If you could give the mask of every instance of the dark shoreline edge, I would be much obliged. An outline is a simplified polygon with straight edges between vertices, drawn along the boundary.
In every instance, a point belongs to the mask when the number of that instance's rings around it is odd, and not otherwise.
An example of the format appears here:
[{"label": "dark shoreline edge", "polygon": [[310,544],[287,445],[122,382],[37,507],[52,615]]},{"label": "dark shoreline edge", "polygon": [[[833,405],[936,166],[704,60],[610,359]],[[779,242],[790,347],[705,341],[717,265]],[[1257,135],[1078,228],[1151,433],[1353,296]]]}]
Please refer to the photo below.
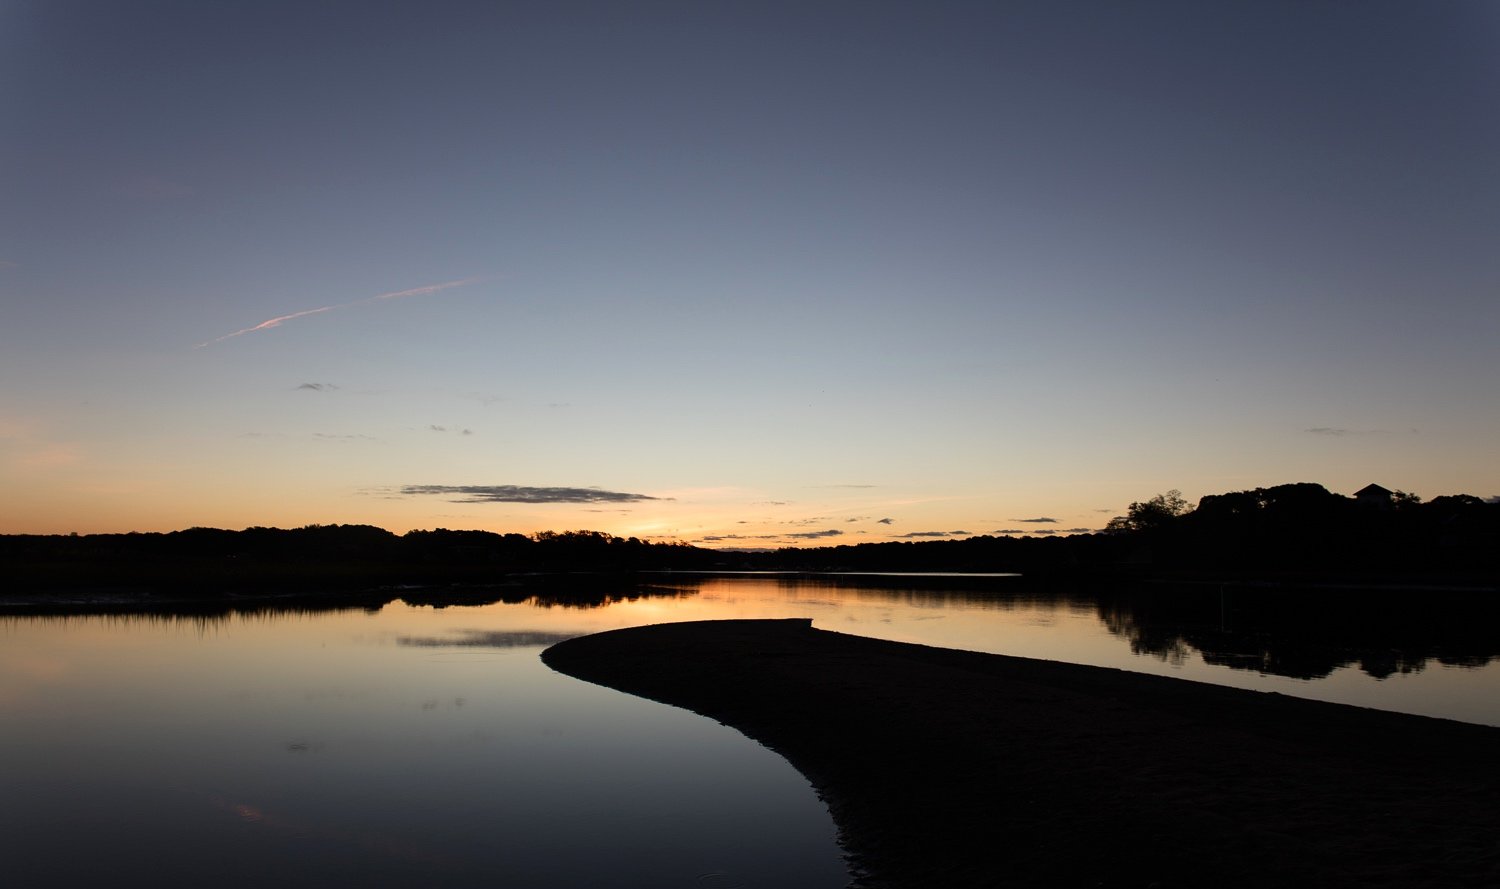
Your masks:
[{"label": "dark shoreline edge", "polygon": [[926,647],[814,630],[809,620],[746,620],[668,624],[613,631],[559,642],[541,655],[546,665],[566,675],[690,710],[727,724],[781,754],[810,781],[834,817],[858,887],[1066,886],[1081,887],[1293,886],[1492,887],[1500,884],[1500,729],[1291,698],[1107,669]]}]

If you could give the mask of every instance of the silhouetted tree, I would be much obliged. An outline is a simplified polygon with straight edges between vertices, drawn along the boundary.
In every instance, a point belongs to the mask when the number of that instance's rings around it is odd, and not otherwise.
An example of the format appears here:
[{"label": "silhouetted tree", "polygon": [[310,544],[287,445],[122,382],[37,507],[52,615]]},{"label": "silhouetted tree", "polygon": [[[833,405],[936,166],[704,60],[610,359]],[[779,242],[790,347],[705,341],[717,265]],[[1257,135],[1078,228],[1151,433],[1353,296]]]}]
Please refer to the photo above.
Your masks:
[{"label": "silhouetted tree", "polygon": [[1134,531],[1149,531],[1164,528],[1177,518],[1188,513],[1190,508],[1187,502],[1182,496],[1180,490],[1173,489],[1142,502],[1131,503],[1125,516],[1116,516],[1107,523],[1106,530],[1111,532]]},{"label": "silhouetted tree", "polygon": [[1421,497],[1398,489],[1393,492],[1391,500],[1393,507],[1397,509],[1411,509],[1421,504]]}]

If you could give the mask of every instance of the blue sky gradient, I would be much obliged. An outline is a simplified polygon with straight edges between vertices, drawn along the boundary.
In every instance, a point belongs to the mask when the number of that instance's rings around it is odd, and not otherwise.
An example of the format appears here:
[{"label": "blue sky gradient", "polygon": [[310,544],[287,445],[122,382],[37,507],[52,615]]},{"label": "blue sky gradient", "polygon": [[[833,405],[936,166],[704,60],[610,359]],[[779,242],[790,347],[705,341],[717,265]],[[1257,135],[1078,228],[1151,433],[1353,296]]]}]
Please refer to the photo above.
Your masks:
[{"label": "blue sky gradient", "polygon": [[[1174,487],[1189,497],[1300,480],[1348,493],[1371,481],[1421,494],[1500,494],[1500,377],[1491,344],[1500,325],[1500,7],[1488,2],[585,3],[63,2],[0,5],[0,469],[6,533],[348,523],[525,531],[578,528],[727,545],[876,541],[911,534],[1097,528],[1132,501]],[[610,491],[636,500],[495,501],[429,492],[461,488]]]}]

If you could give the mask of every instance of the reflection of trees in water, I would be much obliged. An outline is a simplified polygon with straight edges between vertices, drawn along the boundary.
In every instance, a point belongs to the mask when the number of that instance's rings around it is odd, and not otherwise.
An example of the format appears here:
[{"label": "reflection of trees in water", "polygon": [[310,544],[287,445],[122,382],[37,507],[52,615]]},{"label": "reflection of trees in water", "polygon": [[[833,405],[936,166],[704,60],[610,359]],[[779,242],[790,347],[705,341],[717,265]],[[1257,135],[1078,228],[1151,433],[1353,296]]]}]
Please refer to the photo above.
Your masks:
[{"label": "reflection of trees in water", "polygon": [[[1153,586],[1124,591],[1085,591],[1075,587],[1043,588],[1023,578],[938,575],[797,575],[770,575],[781,588],[803,595],[822,589],[863,600],[876,600],[936,610],[949,606],[1003,610],[1040,607],[1094,612],[1110,633],[1127,641],[1133,652],[1180,666],[1196,654],[1210,665],[1304,679],[1319,679],[1352,665],[1376,679],[1422,671],[1433,661],[1443,666],[1477,668],[1500,658],[1500,636],[1489,629],[1500,624],[1500,600],[1481,592],[1435,592],[1185,586]],[[362,592],[157,602],[146,599],[64,604],[56,599],[4,610],[0,620],[74,620],[179,624],[206,631],[230,622],[274,622],[343,611],[377,612],[392,602],[431,607],[525,604],[543,608],[590,609],[626,601],[694,596],[711,576],[580,574],[530,574],[502,584],[417,587]]]},{"label": "reflection of trees in water", "polygon": [[109,626],[139,625],[184,626],[204,631],[234,622],[269,624],[294,621],[311,616],[356,611],[374,614],[396,597],[390,594],[357,596],[299,597],[279,597],[178,601],[158,601],[147,597],[131,599],[104,599],[7,605],[0,617],[0,626],[17,622],[94,623]]},{"label": "reflection of trees in water", "polygon": [[1022,576],[1014,574],[942,574],[856,573],[834,574],[794,573],[782,575],[769,575],[781,590],[803,596],[819,590],[838,591],[835,600],[851,598],[858,600],[934,609],[957,605],[972,608],[1006,610],[1025,607],[1045,606],[1092,611],[1093,597],[1071,589],[1062,591],[1042,591]]},{"label": "reflection of trees in water", "polygon": [[1479,593],[1306,589],[1251,590],[1204,587],[1181,589],[1155,589],[1100,597],[1097,604],[1099,619],[1110,632],[1127,640],[1133,651],[1179,665],[1195,650],[1210,665],[1304,679],[1322,678],[1350,665],[1377,679],[1423,671],[1430,660],[1451,667],[1480,667],[1500,658],[1500,639],[1488,630],[1500,614],[1500,604]]},{"label": "reflection of trees in water", "polygon": [[222,597],[198,600],[163,600],[147,596],[71,601],[44,600],[34,603],[9,605],[0,616],[0,627],[10,621],[84,621],[115,625],[136,624],[187,625],[202,631],[235,622],[273,623],[326,614],[355,611],[374,614],[393,602],[436,608],[501,604],[530,604],[538,607],[593,608],[646,598],[677,598],[696,594],[696,587],[634,581],[628,577],[603,575],[538,575],[522,582],[483,586],[450,586],[395,589],[355,593],[246,597]]},{"label": "reflection of trees in water", "polygon": [[1173,665],[1180,665],[1186,662],[1191,649],[1183,638],[1174,632],[1153,627],[1137,622],[1136,615],[1128,610],[1109,606],[1102,602],[1099,605],[1099,617],[1110,633],[1127,639],[1134,655],[1150,655]]},{"label": "reflection of trees in water", "polygon": [[528,604],[546,608],[557,607],[586,609],[649,598],[679,598],[697,594],[697,589],[691,586],[636,581],[628,578],[608,575],[539,575],[516,584],[497,587],[469,588],[434,588],[402,591],[399,598],[409,604],[435,607],[488,605],[495,604]]}]

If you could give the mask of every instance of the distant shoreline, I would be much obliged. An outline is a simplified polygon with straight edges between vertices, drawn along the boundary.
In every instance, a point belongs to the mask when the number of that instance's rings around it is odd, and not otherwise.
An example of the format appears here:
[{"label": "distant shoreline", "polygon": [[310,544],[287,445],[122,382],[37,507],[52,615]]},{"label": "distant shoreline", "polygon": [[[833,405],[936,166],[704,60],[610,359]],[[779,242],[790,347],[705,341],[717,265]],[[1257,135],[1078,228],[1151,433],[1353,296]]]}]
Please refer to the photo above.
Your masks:
[{"label": "distant shoreline", "polygon": [[946,532],[941,539],[889,539],[745,551],[709,549],[680,540],[650,540],[585,530],[526,533],[418,528],[399,534],[371,525],[309,525],[297,528],[248,527],[240,531],[200,527],[164,532],[0,535],[0,588],[30,592],[130,588],[178,595],[367,589],[397,585],[484,584],[531,572],[809,572],[819,575],[967,576],[1012,572],[1053,587],[1160,582],[1349,586],[1395,589],[1500,589],[1500,504],[1469,495],[1445,495],[1423,504],[1418,498],[1372,485],[1353,498],[1336,495],[1316,483],[1296,483],[1203,497],[1193,509],[1174,491],[1137,503],[1099,532],[1036,530],[1025,532]]},{"label": "distant shoreline", "polygon": [[558,643],[542,655],[547,665],[570,676],[702,713],[736,728],[782,754],[810,780],[833,814],[861,887],[1055,886],[1160,887],[1196,886],[1475,887],[1500,885],[1500,859],[1492,840],[1500,831],[1500,729],[1349,707],[1105,669],[924,647],[814,630],[806,620],[675,623],[608,632]]}]

